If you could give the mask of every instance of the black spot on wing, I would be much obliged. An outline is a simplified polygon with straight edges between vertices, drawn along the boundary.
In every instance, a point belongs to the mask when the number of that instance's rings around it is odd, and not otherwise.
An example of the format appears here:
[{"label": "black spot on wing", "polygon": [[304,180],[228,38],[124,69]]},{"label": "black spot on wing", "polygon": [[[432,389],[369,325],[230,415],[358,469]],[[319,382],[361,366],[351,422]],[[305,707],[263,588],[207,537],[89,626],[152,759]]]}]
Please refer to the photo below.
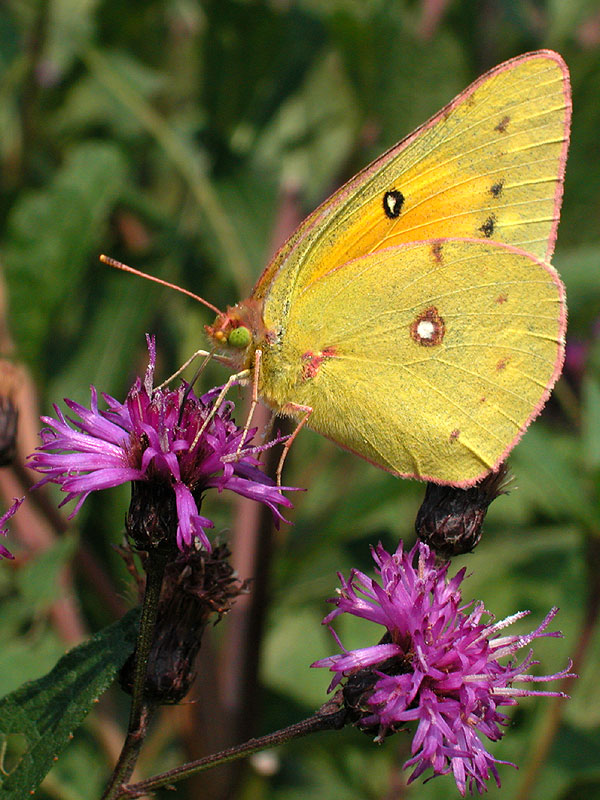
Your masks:
[{"label": "black spot on wing", "polygon": [[501,133],[506,133],[507,128],[510,122],[510,116],[506,115],[502,117],[502,118],[495,127],[494,130],[495,130]]},{"label": "black spot on wing", "polygon": [[493,184],[490,188],[490,193],[493,197],[498,198],[501,194],[503,190],[504,185],[504,181],[500,181]]},{"label": "black spot on wing", "polygon": [[485,238],[491,238],[494,232],[496,223],[496,218],[494,215],[490,215],[480,227],[478,230],[482,233]]},{"label": "black spot on wing", "polygon": [[399,190],[393,189],[386,192],[383,198],[383,208],[387,217],[391,219],[397,218],[400,214],[405,200],[404,196]]}]

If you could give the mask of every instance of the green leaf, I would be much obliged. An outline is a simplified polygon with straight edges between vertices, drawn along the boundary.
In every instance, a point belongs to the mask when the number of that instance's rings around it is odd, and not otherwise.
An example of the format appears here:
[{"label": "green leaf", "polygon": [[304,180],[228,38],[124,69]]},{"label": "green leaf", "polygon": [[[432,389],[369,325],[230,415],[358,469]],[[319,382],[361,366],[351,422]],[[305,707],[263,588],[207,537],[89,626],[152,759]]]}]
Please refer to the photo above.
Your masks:
[{"label": "green leaf", "polygon": [[151,328],[149,319],[158,293],[150,282],[118,275],[116,280],[109,275],[104,280],[103,301],[96,304],[88,317],[86,334],[80,342],[78,348],[63,370],[58,370],[48,384],[48,396],[52,398],[71,398],[89,407],[90,397],[90,383],[123,400],[123,376],[131,378],[131,371],[136,365],[142,374],[148,358],[144,333]]},{"label": "green leaf", "polygon": [[265,642],[265,664],[263,677],[270,689],[280,692],[292,698],[300,704],[306,704],[310,707],[318,707],[327,699],[326,690],[332,675],[324,670],[310,669],[310,664],[318,659],[337,651],[335,642],[321,626],[321,618],[330,610],[323,602],[322,609],[294,609],[282,615],[277,615],[277,620],[270,629]]},{"label": "green leaf", "polygon": [[68,742],[73,731],[82,723],[100,694],[105,691],[134,647],[139,611],[135,608],[119,621],[100,631],[89,641],[69,651],[46,676],[26,684],[0,701],[0,737],[10,745],[19,747],[18,762],[3,781],[0,790],[1,800],[21,800],[33,793],[51,767],[55,759]]},{"label": "green leaf", "polygon": [[98,0],[55,0],[50,5],[45,56],[47,60],[59,74],[64,74],[71,66],[78,53],[93,37],[95,25],[94,12],[99,4]]},{"label": "green leaf", "polygon": [[3,255],[10,292],[12,316],[16,337],[23,353],[29,358],[40,355],[47,341],[56,336],[56,329],[80,298],[80,282],[83,269],[101,237],[109,215],[125,181],[125,164],[117,147],[103,143],[91,142],[75,147],[48,187],[24,193],[13,208],[8,221],[7,242]]},{"label": "green leaf", "polygon": [[31,626],[31,608],[19,597],[9,604],[3,603],[3,614],[16,616],[17,611],[22,608],[23,627],[15,630],[14,623],[6,636],[4,630],[2,637],[3,645],[0,652],[0,696],[9,694],[19,689],[25,682],[37,680],[52,668],[64,654],[65,644],[51,628],[45,627],[40,630],[30,630],[25,637],[22,632],[26,625]]},{"label": "green leaf", "polygon": [[55,545],[26,564],[17,574],[16,583],[24,601],[28,607],[34,607],[47,606],[56,600],[58,580],[60,571],[72,557],[77,541],[74,536],[65,535]]},{"label": "green leaf", "polygon": [[264,131],[256,147],[255,158],[262,169],[275,171],[281,163],[284,184],[302,187],[312,205],[320,202],[335,179],[343,170],[351,154],[358,134],[360,120],[357,111],[357,102],[339,59],[334,54],[327,54],[307,75],[298,92],[288,98],[281,106],[278,113]]},{"label": "green leaf", "polygon": [[600,284],[598,280],[597,268],[600,258],[600,248],[597,244],[581,246],[576,249],[559,250],[553,260],[566,286],[569,315],[569,325],[570,337],[574,334],[579,338],[588,338],[597,318],[600,295]]},{"label": "green leaf", "polygon": [[510,464],[515,475],[516,483],[529,498],[529,502],[536,505],[552,518],[562,518],[569,517],[592,529],[596,528],[596,514],[578,470],[576,442],[571,435],[560,437],[556,434],[551,438],[541,425],[533,425],[511,456]]},{"label": "green leaf", "polygon": [[[123,108],[106,89],[101,86],[92,74],[86,74],[72,86],[51,122],[52,133],[62,136],[93,130],[95,126],[105,126],[115,138],[129,140],[137,145],[145,132],[139,120],[135,116],[123,113]],[[110,63],[114,70],[144,98],[151,98],[164,88],[164,78],[145,64],[125,53],[115,51],[110,53]]]}]

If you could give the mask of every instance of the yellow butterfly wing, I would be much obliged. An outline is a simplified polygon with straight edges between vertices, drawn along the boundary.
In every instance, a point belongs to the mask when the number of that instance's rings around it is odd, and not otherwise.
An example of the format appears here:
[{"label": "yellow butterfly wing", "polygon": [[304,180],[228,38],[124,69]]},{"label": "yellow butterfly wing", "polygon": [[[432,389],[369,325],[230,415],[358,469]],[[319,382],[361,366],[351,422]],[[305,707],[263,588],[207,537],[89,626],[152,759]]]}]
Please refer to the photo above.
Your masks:
[{"label": "yellow butterfly wing", "polygon": [[412,241],[446,237],[475,237],[508,243],[522,248],[540,258],[549,258],[553,252],[561,202],[571,114],[570,87],[567,67],[559,55],[551,51],[536,51],[506,62],[481,77],[430,120],[358,174],[310,215],[280,250],[261,277],[254,290],[253,298],[264,301],[264,319],[267,326],[282,324],[296,292],[331,269],[359,255]]},{"label": "yellow butterfly wing", "polygon": [[499,465],[544,403],[563,363],[565,322],[564,289],[554,269],[526,252],[510,246],[478,240],[438,239],[381,250],[346,263],[324,274],[297,293],[290,311],[289,324],[279,346],[264,352],[265,393],[276,392],[278,404],[299,403],[313,408],[309,426],[381,467],[397,474],[467,487]]},{"label": "yellow butterfly wing", "polygon": [[559,54],[541,50],[508,61],[481,77],[434,117],[352,179],[307,218],[266,267],[250,298],[221,316],[209,331],[217,342],[232,325],[249,325],[253,343],[237,361],[251,370],[256,346],[263,352],[258,391],[274,409],[298,416],[298,404],[312,408],[309,426],[391,472],[461,486],[471,485],[502,461],[546,400],[561,368],[566,315],[563,288],[553,268],[543,263],[553,252],[562,196],[571,111],[568,71]]}]

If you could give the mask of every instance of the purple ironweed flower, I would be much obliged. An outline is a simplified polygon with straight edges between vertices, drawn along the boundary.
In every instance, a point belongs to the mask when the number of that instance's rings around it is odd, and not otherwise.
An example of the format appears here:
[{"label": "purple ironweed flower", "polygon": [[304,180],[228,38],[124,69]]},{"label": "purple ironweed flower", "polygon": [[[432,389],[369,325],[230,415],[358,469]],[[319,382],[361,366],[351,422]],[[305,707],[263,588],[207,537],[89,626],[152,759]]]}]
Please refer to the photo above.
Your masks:
[{"label": "purple ironweed flower", "polygon": [[[7,536],[7,531],[6,524],[11,517],[13,516],[24,501],[24,497],[17,499],[16,497],[12,506],[8,510],[0,519],[0,534]],[[4,546],[0,543],[0,558],[14,559],[13,554]]]},{"label": "purple ironweed flower", "polygon": [[402,541],[393,555],[380,545],[371,551],[381,579],[380,583],[353,569],[347,582],[340,574],[341,586],[336,597],[330,601],[337,606],[323,621],[325,625],[344,612],[378,623],[387,629],[379,644],[347,652],[335,633],[331,631],[344,652],[315,662],[312,666],[329,668],[335,674],[329,692],[345,678],[344,697],[360,727],[377,733],[376,742],[413,721],[418,724],[412,743],[412,756],[403,766],[415,768],[408,782],[412,782],[431,766],[434,776],[452,772],[460,793],[486,790],[485,781],[492,777],[501,785],[495,763],[503,763],[487,752],[478,735],[483,734],[493,741],[501,739],[508,718],[497,709],[501,706],[517,705],[517,697],[529,695],[567,696],[562,693],[512,687],[515,682],[528,683],[574,677],[567,668],[551,676],[534,676],[526,673],[536,663],[531,650],[519,664],[513,659],[503,666],[500,661],[540,637],[562,635],[545,630],[558,610],[553,608],[538,628],[528,635],[499,636],[501,630],[530,612],[519,612],[499,622],[481,621],[486,612],[482,603],[462,604],[459,587],[466,573],[464,568],[451,580],[446,579],[449,562],[437,567],[434,553],[421,541],[404,554]]},{"label": "purple ironweed flower", "polygon": [[177,526],[176,538],[178,547],[184,552],[197,538],[208,551],[212,548],[204,529],[214,527],[212,522],[198,513],[204,491],[214,487],[220,492],[226,489],[263,503],[271,509],[276,521],[284,519],[277,506],[291,507],[292,503],[281,492],[293,487],[279,487],[260,470],[257,454],[282,440],[278,439],[257,448],[249,444],[257,430],[250,429],[242,443],[244,432],[232,419],[233,402],[223,402],[200,437],[197,436],[220,390],[217,388],[198,398],[186,383],[174,390],[153,388],[156,353],[154,339],[147,336],[150,358],[143,382],[137,377],[124,404],[107,394],[102,395],[108,407],[106,411],[98,410],[96,389],[92,386],[90,409],[66,398],[65,403],[78,419],[67,417],[54,405],[57,417],[41,417],[49,427],[41,431],[42,443],[30,457],[29,466],[46,475],[36,486],[49,482],[57,483],[67,495],[61,504],[77,499],[70,517],[74,516],[91,492],[132,481],[137,486],[149,485],[160,496],[174,497]]}]

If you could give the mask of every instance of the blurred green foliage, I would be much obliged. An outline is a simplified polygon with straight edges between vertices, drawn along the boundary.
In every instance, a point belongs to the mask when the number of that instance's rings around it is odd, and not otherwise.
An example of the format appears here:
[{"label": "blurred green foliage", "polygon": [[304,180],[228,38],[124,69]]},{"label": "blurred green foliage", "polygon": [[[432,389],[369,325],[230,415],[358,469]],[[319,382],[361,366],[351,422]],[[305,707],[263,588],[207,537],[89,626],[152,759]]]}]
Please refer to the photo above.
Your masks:
[{"label": "blurred green foliage", "polygon": [[[567,286],[570,313],[568,369],[547,409],[511,457],[514,489],[491,507],[483,542],[465,562],[472,576],[465,589],[499,617],[527,607],[533,612],[524,628],[533,629],[552,604],[562,608],[556,623],[566,638],[541,643],[542,672],[559,670],[587,636],[583,661],[550,755],[532,790],[522,786],[548,722],[549,702],[529,700],[522,704],[504,741],[492,747],[493,755],[519,764],[520,772],[501,765],[503,797],[600,798],[600,713],[597,561],[600,449],[600,157],[600,12],[597,2],[378,0],[131,0],[8,0],[0,5],[0,197],[1,254],[14,354],[33,373],[44,413],[65,396],[86,403],[90,384],[121,398],[145,363],[144,331],[158,335],[161,375],[166,375],[205,342],[203,328],[211,314],[180,295],[105,268],[96,258],[101,251],[195,292],[221,307],[246,295],[269,257],[276,217],[290,197],[300,198],[303,212],[438,109],[487,68],[525,51],[550,46],[563,54],[572,74],[574,115],[562,219],[554,261]],[[380,541],[393,548],[401,536],[408,541],[424,487],[387,476],[310,433],[302,433],[286,466],[285,482],[309,488],[295,499],[294,526],[280,532],[270,580],[270,605],[262,659],[259,731],[292,723],[322,703],[329,677],[307,667],[336,647],[320,623],[336,584],[335,571],[370,567],[368,545]],[[416,796],[433,800],[458,795],[450,777],[402,789],[408,738],[400,734],[379,747],[354,730],[309,738],[279,751],[275,775],[257,768],[246,776],[239,797],[281,800],[311,796],[325,800]],[[16,672],[29,679],[46,673],[61,649],[46,615],[48,585],[33,593],[4,563],[0,567],[1,696],[15,687]],[[126,574],[109,548],[120,539],[128,494],[116,491],[88,500],[77,520],[82,538],[122,588]],[[88,728],[37,796],[89,798],[89,774],[99,775],[93,728]],[[113,620],[88,583],[79,582],[80,602],[92,630]],[[206,501],[219,529],[231,525],[231,507],[224,496]],[[370,644],[372,632],[348,624],[342,633],[346,646]],[[181,763],[185,753],[172,742],[170,755],[151,767]],[[205,377],[207,386],[225,381],[225,370],[213,365]]]}]

